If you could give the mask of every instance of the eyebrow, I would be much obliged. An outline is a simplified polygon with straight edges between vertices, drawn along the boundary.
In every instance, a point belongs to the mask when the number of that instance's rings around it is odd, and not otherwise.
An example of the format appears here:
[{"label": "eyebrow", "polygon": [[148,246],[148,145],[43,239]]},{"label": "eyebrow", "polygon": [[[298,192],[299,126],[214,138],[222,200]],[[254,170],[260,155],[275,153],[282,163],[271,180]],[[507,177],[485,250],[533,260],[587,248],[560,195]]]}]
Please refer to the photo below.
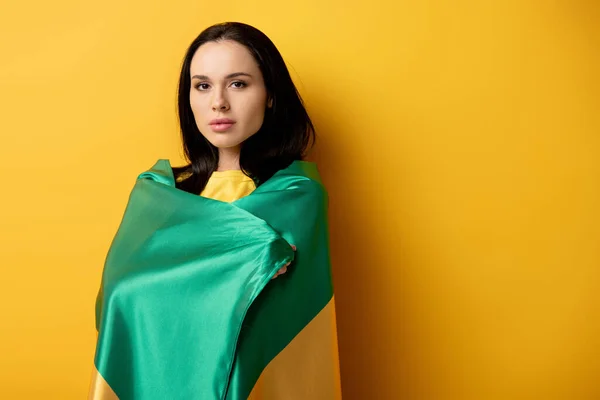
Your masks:
[{"label": "eyebrow", "polygon": [[[234,72],[236,73],[232,73],[226,76],[225,79],[229,79],[240,76],[246,76],[252,78],[252,75],[249,74],[244,72]],[[210,78],[208,76],[204,75],[193,75],[191,79],[197,78],[201,80],[210,80]]]}]

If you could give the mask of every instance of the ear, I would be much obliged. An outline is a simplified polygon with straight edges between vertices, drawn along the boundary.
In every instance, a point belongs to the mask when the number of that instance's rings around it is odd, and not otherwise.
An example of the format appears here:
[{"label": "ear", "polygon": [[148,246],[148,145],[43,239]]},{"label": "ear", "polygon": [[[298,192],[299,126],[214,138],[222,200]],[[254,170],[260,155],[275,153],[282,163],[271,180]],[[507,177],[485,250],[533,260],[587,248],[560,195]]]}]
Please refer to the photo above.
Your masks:
[{"label": "ear", "polygon": [[267,108],[272,108],[273,102],[273,101],[272,97],[269,97],[267,105]]}]

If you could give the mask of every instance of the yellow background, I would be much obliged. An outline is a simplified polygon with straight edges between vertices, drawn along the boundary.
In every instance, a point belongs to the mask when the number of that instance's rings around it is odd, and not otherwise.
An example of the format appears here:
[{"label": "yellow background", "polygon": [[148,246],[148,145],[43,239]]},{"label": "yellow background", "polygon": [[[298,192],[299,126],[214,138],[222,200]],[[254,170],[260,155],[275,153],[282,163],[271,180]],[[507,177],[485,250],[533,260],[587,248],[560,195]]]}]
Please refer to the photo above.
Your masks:
[{"label": "yellow background", "polygon": [[229,19],[251,23],[271,37],[286,59],[321,137],[313,158],[317,160],[331,196],[331,229],[344,395],[346,399],[544,399],[600,399],[600,50],[600,8],[597,1],[477,1],[449,0],[368,2],[308,0],[288,3],[274,0],[214,2],[81,1],[23,2],[3,0],[0,16],[0,159],[2,200],[0,210],[0,399],[83,399],[87,393],[95,342],[94,301],[106,252],[118,225],[135,177],[161,157],[181,161],[175,111],[175,94],[180,61],[191,40],[208,25]]}]

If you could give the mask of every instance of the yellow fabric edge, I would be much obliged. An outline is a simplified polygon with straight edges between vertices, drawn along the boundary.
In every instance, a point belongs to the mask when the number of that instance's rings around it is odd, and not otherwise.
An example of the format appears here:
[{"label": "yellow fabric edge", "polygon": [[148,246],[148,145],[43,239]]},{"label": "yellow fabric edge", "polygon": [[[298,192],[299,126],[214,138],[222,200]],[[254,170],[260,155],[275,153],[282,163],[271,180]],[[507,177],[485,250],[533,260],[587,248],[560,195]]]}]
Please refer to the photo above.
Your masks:
[{"label": "yellow fabric edge", "polygon": [[119,398],[101,375],[97,369],[94,365],[89,389],[88,400],[119,400]]},{"label": "yellow fabric edge", "polygon": [[342,398],[340,376],[335,306],[334,297],[315,317],[267,366],[263,371],[249,396],[248,400],[337,400]]}]

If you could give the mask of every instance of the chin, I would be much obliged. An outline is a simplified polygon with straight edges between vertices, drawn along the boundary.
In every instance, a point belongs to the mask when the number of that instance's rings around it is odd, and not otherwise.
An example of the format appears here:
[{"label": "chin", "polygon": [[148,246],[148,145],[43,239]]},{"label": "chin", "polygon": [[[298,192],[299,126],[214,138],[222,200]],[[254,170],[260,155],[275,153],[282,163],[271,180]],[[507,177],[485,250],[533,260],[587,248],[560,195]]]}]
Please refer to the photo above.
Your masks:
[{"label": "chin", "polygon": [[210,141],[213,146],[223,149],[236,147],[240,145],[243,141],[242,139],[232,137],[228,137],[225,135],[221,136],[223,137],[215,137]]}]

